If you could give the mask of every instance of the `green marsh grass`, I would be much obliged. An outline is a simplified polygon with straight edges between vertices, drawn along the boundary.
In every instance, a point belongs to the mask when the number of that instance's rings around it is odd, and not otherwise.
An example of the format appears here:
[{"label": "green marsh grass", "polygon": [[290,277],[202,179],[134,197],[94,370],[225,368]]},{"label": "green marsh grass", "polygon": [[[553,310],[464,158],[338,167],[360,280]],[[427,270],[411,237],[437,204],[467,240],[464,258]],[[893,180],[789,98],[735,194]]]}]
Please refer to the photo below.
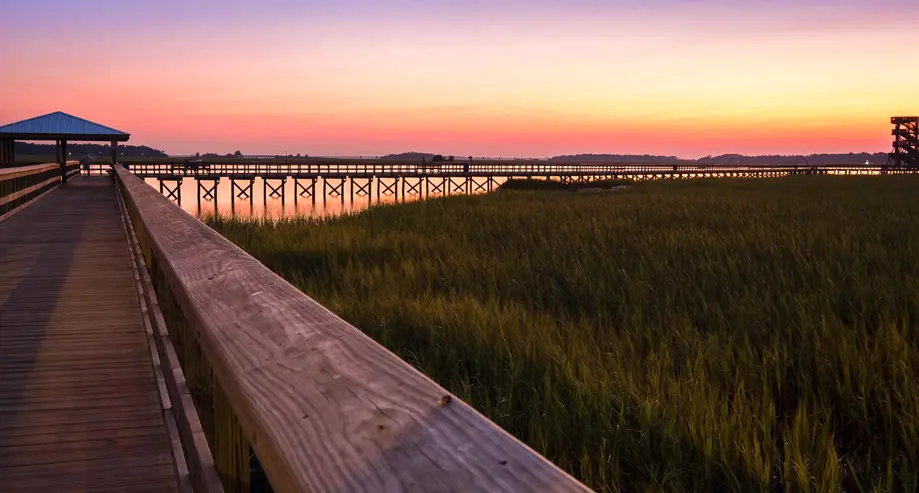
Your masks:
[{"label": "green marsh grass", "polygon": [[538,179],[511,179],[504,182],[498,187],[498,191],[513,191],[531,190],[554,191],[575,191],[594,188],[599,189],[611,189],[615,187],[631,185],[633,182],[630,180],[621,180],[607,179],[595,180],[584,182],[575,182],[565,183],[556,180]]},{"label": "green marsh grass", "polygon": [[604,491],[916,491],[919,484],[919,177],[795,177],[769,180],[673,181],[640,184],[616,193],[564,194],[513,191],[378,207],[339,218],[247,222],[213,217],[208,223],[285,278],[402,357],[591,487]]}]

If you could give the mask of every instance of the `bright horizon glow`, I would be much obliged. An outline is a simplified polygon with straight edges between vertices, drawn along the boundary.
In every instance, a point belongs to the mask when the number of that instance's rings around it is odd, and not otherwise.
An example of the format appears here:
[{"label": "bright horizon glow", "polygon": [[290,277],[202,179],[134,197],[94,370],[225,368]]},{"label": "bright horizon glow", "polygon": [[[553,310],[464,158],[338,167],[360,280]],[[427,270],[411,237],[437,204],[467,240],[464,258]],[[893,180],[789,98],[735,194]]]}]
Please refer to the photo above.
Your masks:
[{"label": "bright horizon glow", "polygon": [[0,124],[60,110],[129,132],[133,144],[148,145],[175,154],[242,151],[247,154],[376,155],[413,150],[457,155],[537,157],[588,152],[675,155],[688,158],[727,153],[760,154],[885,151],[890,149],[889,116],[919,113],[919,66],[912,52],[919,43],[919,4],[913,0],[754,0],[741,3],[722,0],[626,0],[613,2],[582,0],[430,1],[388,0],[221,2],[136,2],[128,6],[108,0],[85,0],[77,6],[63,0],[37,0],[9,5],[0,21],[0,65],[14,69],[0,79]]}]

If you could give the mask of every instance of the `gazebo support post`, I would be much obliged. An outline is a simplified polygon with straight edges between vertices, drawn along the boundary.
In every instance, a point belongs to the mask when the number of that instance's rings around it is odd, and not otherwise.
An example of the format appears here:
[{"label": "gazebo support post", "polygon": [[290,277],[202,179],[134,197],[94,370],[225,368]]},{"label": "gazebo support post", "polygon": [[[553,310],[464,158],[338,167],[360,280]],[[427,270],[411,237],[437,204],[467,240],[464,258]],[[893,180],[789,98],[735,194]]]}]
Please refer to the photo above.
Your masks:
[{"label": "gazebo support post", "polygon": [[62,183],[66,183],[67,179],[66,169],[67,155],[67,141],[61,139],[59,149],[60,147],[60,161],[59,161],[61,173],[61,179]]},{"label": "gazebo support post", "polygon": [[118,142],[116,141],[111,141],[111,163],[113,166],[117,164],[117,146]]},{"label": "gazebo support post", "polygon": [[0,139],[0,167],[10,166],[14,163],[14,159],[12,153],[12,149],[13,141],[9,139]]}]

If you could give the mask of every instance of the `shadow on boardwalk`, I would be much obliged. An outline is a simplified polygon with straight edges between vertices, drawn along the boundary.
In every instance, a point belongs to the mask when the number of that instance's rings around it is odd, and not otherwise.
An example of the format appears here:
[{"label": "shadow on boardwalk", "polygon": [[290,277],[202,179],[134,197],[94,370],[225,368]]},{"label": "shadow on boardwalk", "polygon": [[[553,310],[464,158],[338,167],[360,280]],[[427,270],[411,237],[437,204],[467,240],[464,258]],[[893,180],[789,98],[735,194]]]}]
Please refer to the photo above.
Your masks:
[{"label": "shadow on boardwalk", "polygon": [[45,489],[52,491],[127,491],[140,488],[175,488],[172,461],[131,267],[114,188],[109,178],[79,178],[53,191],[0,224],[0,471],[5,491]]}]

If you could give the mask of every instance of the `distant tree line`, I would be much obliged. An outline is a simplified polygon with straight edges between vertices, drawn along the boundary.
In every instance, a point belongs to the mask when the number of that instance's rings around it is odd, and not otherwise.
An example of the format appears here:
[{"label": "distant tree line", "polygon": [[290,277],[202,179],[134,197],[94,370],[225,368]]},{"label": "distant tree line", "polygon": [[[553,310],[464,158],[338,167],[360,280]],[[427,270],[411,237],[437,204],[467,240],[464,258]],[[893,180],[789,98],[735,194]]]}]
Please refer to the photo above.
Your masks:
[{"label": "distant tree line", "polygon": [[856,164],[862,164],[868,161],[874,164],[886,163],[888,154],[883,152],[873,153],[860,153],[793,155],[760,155],[726,154],[715,156],[707,156],[696,160],[679,158],[674,156],[644,155],[612,154],[584,154],[556,156],[549,159],[555,161],[578,162],[619,162],[640,163],[647,162],[680,164],[687,163],[730,165],[731,164],[755,164],[778,165],[784,164],[801,165]]},{"label": "distant tree line", "polygon": [[[683,159],[673,156],[642,154],[584,154],[558,155],[548,159],[552,161],[567,162],[605,162],[697,164],[785,164],[808,165],[845,164],[861,164],[867,161],[874,164],[885,163],[888,156],[886,152],[866,153],[868,152],[854,153],[796,155],[761,155],[725,154],[694,159]],[[110,155],[111,150],[109,144],[74,143],[68,145],[67,149],[71,156],[105,156]],[[30,155],[51,156],[55,155],[55,144],[38,144],[17,141],[14,145],[16,155]],[[119,155],[127,157],[169,157],[164,151],[141,145],[118,145]],[[382,156],[380,159],[390,159],[440,161],[450,161],[452,156],[445,157],[440,154],[412,151]],[[238,150],[231,154],[201,153],[195,154],[201,157],[240,157],[245,156]]]},{"label": "distant tree line", "polygon": [[681,159],[675,156],[667,156],[643,154],[644,155],[618,154],[577,154],[573,155],[561,155],[550,158],[551,161],[582,162],[617,162],[640,163],[669,163],[692,162],[692,160]]},{"label": "distant tree line", "polygon": [[862,164],[867,161],[873,164],[886,163],[889,154],[884,152],[870,153],[864,152],[860,153],[793,155],[771,155],[749,156],[738,154],[726,154],[718,156],[707,156],[696,161],[703,164],[782,164],[805,165],[852,164]]},{"label": "distant tree line", "polygon": [[[759,155],[725,154],[714,156],[708,156],[698,159],[684,159],[674,156],[642,154],[582,154],[560,155],[549,158],[550,161],[567,162],[582,162],[663,163],[684,164],[718,164],[722,165],[737,164],[755,164],[778,165],[784,164],[801,165],[856,164],[862,164],[867,161],[873,164],[886,163],[888,154],[884,152],[868,153],[859,153],[818,154],[802,155]],[[431,161],[450,160],[438,154],[413,151],[382,156],[381,159],[411,159]]]},{"label": "distant tree line", "polygon": [[196,157],[205,157],[209,158],[224,157],[241,157],[244,155],[238,150],[233,153],[228,153],[223,155],[216,153],[206,153],[202,154],[200,153],[196,153]]},{"label": "distant tree line", "polygon": [[[73,143],[68,143],[67,148],[67,152],[72,156],[80,156],[84,155],[97,156],[109,156],[111,153],[111,147],[107,144]],[[18,155],[54,156],[56,152],[56,144],[41,144],[22,142],[18,141],[14,143],[14,152]],[[118,148],[119,156],[134,157],[169,157],[166,153],[160,150],[145,146],[125,145],[118,144]]]},{"label": "distant tree line", "polygon": [[380,159],[412,159],[419,160],[423,158],[429,161],[436,155],[433,153],[426,153],[411,151],[407,152],[393,154],[389,154],[381,157]]}]

